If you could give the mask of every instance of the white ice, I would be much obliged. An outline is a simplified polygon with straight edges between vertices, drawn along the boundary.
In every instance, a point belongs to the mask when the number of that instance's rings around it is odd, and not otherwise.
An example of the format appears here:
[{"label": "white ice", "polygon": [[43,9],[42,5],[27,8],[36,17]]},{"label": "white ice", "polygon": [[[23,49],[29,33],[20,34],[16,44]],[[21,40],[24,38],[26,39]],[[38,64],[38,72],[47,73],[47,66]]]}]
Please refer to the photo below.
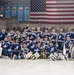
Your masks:
[{"label": "white ice", "polygon": [[4,59],[0,59],[0,75],[74,75],[74,61],[50,61],[45,59],[43,60],[44,59],[34,60],[16,60]]}]

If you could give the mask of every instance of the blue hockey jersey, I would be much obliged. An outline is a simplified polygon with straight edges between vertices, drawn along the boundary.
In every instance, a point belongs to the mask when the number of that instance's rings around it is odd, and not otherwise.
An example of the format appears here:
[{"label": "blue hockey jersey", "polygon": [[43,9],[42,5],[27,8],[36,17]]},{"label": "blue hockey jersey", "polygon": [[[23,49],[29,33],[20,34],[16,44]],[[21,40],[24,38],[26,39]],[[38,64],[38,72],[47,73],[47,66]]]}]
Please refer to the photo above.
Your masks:
[{"label": "blue hockey jersey", "polygon": [[20,50],[20,44],[19,43],[15,43],[14,45],[13,43],[12,50],[12,51],[16,51],[16,52]]},{"label": "blue hockey jersey", "polygon": [[54,53],[57,52],[57,49],[55,45],[51,46],[47,46],[46,48],[46,51],[50,53]]},{"label": "blue hockey jersey", "polygon": [[4,39],[7,35],[6,31],[5,33],[0,32],[0,41],[4,40]]}]

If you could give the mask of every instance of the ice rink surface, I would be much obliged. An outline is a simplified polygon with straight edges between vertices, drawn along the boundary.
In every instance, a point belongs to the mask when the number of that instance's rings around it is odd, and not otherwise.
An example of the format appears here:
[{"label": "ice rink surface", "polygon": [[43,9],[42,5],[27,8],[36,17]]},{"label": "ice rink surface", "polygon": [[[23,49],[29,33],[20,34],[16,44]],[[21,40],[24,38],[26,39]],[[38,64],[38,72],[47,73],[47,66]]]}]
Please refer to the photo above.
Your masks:
[{"label": "ice rink surface", "polygon": [[74,61],[50,61],[45,59],[33,60],[14,60],[4,59],[0,59],[0,75],[74,75]]}]

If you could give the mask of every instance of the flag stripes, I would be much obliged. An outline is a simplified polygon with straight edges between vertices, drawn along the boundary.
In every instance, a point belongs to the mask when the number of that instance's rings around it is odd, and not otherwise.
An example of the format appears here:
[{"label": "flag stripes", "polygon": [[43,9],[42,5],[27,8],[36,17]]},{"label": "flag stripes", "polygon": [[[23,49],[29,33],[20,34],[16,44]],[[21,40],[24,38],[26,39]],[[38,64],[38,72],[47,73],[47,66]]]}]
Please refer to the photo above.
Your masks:
[{"label": "flag stripes", "polygon": [[[48,23],[49,25],[50,23],[57,23],[57,24],[59,23],[60,25],[61,23],[68,23],[69,24],[69,23],[74,23],[74,1],[72,0],[69,1],[68,0],[63,0],[61,1],[61,0],[45,0],[45,3],[44,4],[46,5],[44,6],[46,8],[45,11],[40,11],[40,12],[39,11],[31,11],[31,13],[30,13],[30,22],[32,22],[32,23]],[[41,10],[44,10],[44,8],[42,8],[40,6]],[[34,6],[35,8],[36,6]],[[36,9],[34,8],[34,9]],[[36,2],[36,1],[35,1]],[[35,4],[34,5],[35,5]]]}]

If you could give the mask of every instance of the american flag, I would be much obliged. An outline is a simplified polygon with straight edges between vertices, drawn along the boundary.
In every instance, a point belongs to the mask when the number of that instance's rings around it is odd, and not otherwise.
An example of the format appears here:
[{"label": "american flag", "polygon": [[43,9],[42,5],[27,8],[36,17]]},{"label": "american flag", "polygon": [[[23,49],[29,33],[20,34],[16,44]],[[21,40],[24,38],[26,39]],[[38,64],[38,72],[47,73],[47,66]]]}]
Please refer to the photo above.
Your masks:
[{"label": "american flag", "polygon": [[68,23],[68,24],[71,23],[69,24],[74,23],[74,0],[31,0],[31,7],[30,18],[30,22],[35,23],[49,23],[47,24],[52,23],[56,24],[55,23],[59,24]]}]

